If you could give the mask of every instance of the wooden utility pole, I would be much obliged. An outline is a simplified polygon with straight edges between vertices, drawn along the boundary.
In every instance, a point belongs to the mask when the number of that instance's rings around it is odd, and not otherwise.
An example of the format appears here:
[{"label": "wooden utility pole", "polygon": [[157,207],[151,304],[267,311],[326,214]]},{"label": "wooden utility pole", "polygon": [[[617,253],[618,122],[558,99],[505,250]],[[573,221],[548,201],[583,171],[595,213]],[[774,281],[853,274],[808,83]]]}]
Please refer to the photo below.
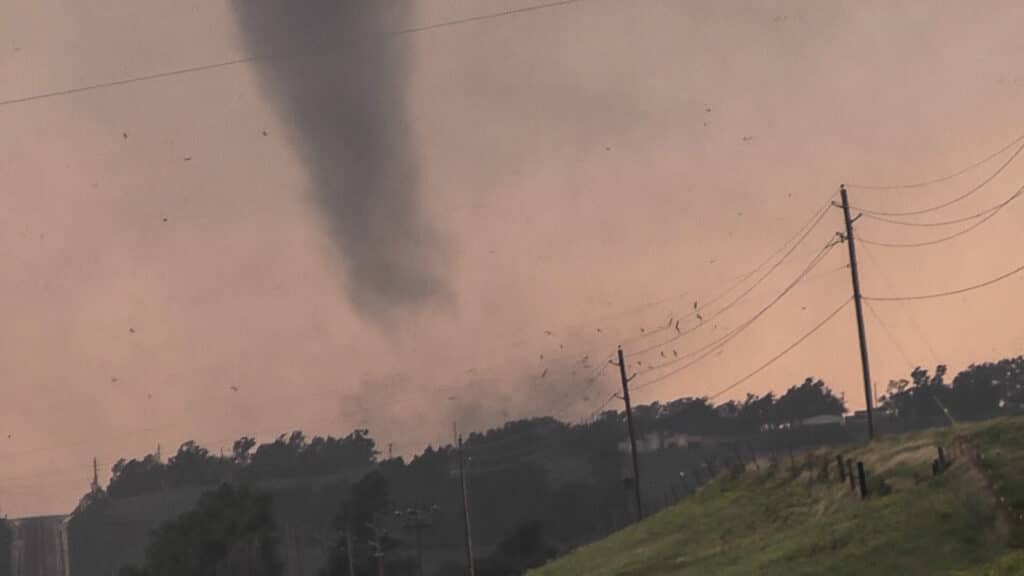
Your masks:
[{"label": "wooden utility pole", "polygon": [[840,191],[846,231],[845,238],[848,249],[858,330],[859,341],[866,405],[867,423],[869,440],[874,439],[873,406],[872,389],[867,345],[866,338],[858,269],[853,228],[847,192],[845,185],[841,185]]},{"label": "wooden utility pole", "polygon": [[471,519],[470,515],[468,489],[465,474],[462,444],[462,438],[460,434],[457,437],[457,445],[458,467],[463,503],[465,540],[468,571],[469,576],[475,576],[474,556],[472,542]]},{"label": "wooden utility pole", "polygon": [[638,460],[631,406],[628,383],[630,379],[627,375],[623,351],[620,345],[617,351],[618,359],[617,365],[619,368],[626,414],[632,461],[633,475],[633,485],[635,496],[635,500],[637,520],[641,520],[643,517],[642,502],[640,484]]},{"label": "wooden utility pole", "polygon": [[348,524],[345,532],[348,569],[348,576],[355,576],[356,574],[354,564],[354,556],[353,545],[352,528],[351,515],[349,515]]},{"label": "wooden utility pole", "polygon": [[370,543],[373,548],[373,555],[376,559],[377,571],[378,576],[384,576],[384,556],[383,545],[381,539],[381,533],[382,529],[375,515],[374,521],[368,525],[374,535]]}]

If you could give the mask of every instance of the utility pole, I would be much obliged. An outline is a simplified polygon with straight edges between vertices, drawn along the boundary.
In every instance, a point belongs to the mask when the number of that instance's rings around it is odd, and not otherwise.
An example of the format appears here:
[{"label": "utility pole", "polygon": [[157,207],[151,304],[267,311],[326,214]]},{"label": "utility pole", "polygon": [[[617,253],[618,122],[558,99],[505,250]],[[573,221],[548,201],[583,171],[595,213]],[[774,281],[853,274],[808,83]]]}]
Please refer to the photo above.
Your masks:
[{"label": "utility pole", "polygon": [[94,456],[93,461],[93,476],[91,484],[91,491],[95,493],[99,491],[100,489],[98,478],[98,465],[97,460]]},{"label": "utility pole", "polygon": [[840,191],[846,231],[845,240],[848,247],[849,257],[858,330],[866,406],[868,432],[869,440],[874,440],[873,407],[872,389],[864,320],[853,228],[853,223],[855,219],[851,219],[849,202],[845,185],[841,185]]},{"label": "utility pole", "polygon": [[635,501],[637,517],[638,522],[643,516],[639,472],[638,459],[632,415],[628,384],[630,379],[627,375],[623,351],[620,345],[617,350],[618,358],[618,364],[623,392],[623,397],[627,419],[628,430],[631,450],[633,473],[633,484],[635,496]]},{"label": "utility pole", "polygon": [[384,554],[383,545],[381,541],[382,532],[386,536],[387,532],[381,526],[374,513],[374,522],[367,524],[373,534],[373,538],[369,541],[374,550],[373,555],[376,559],[377,569],[378,576],[384,576]]},{"label": "utility pole", "polygon": [[352,527],[351,511],[350,509],[348,516],[347,528],[345,532],[346,546],[348,569],[348,576],[354,576],[356,575],[354,563],[354,557]]},{"label": "utility pole", "polygon": [[422,533],[423,529],[432,525],[432,516],[438,509],[436,505],[426,509],[409,507],[406,511],[399,511],[395,513],[402,518],[404,526],[414,530],[416,542],[417,570],[417,576],[423,576],[423,562]]},{"label": "utility pole", "polygon": [[458,467],[463,501],[465,540],[469,576],[475,576],[475,571],[471,532],[471,526],[468,491],[465,474],[462,444],[462,438],[460,434],[457,437],[457,445]]}]

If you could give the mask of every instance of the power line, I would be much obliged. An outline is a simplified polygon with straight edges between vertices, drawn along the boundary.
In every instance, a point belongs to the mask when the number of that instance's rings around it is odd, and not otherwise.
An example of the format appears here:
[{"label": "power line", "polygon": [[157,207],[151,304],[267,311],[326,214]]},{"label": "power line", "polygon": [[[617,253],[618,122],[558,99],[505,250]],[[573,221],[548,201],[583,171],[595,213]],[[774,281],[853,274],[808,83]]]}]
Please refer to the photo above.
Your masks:
[{"label": "power line", "polygon": [[566,6],[583,1],[585,0],[562,0],[538,5],[506,10],[493,13],[450,20],[432,24],[417,27],[413,27],[393,32],[394,36],[398,36],[429,31],[454,26],[470,23],[491,20],[535,11],[546,10]]},{"label": "power line", "polygon": [[997,151],[982,159],[973,163],[966,167],[951,174],[925,181],[907,184],[885,185],[863,185],[853,184],[847,185],[847,188],[865,190],[890,190],[919,188],[928,186],[950,180],[964,174],[974,168],[986,163],[1002,154],[1024,140],[1024,133]]},{"label": "power line", "polygon": [[617,398],[617,394],[613,393],[595,410],[593,411],[587,419],[588,421],[592,421],[597,415],[601,413],[608,404],[612,401]]},{"label": "power line", "polygon": [[981,219],[969,226],[952,234],[932,240],[926,241],[907,243],[886,242],[876,241],[869,238],[858,237],[857,241],[867,244],[891,248],[914,248],[935,245],[949,241],[966,234],[981,226],[1000,212],[1006,206],[1024,193],[1024,187],[1021,187],[1017,192],[1008,199],[993,209]]},{"label": "power line", "polygon": [[908,365],[912,365],[915,363],[910,360],[909,355],[908,355],[898,340],[879,314],[875,310],[873,306],[870,302],[865,302],[867,309],[881,326],[895,346]]},{"label": "power line", "polygon": [[[701,361],[717,350],[723,347],[749,327],[772,308],[805,278],[828,254],[837,243],[831,241],[821,250],[790,284],[785,287],[778,295],[753,316],[718,339],[700,348],[684,354],[680,357],[644,370],[641,374],[657,371],[697,355],[697,358],[674,371],[676,373]],[[651,383],[647,383],[634,387],[634,390],[641,390]]]},{"label": "power line", "polygon": [[938,227],[960,223],[983,217],[992,212],[997,211],[1014,200],[1020,193],[1020,189],[1006,200],[991,207],[971,215],[942,221],[924,222],[910,222],[867,214],[864,214],[867,218],[895,225],[911,227]]},{"label": "power line", "polygon": [[[695,359],[661,376],[633,388],[636,392],[661,381],[666,377],[677,374],[704,360],[713,353],[722,348],[751,325],[778,302],[808,274],[836,244],[831,243],[824,248],[789,286],[766,306],[759,311],[755,316],[731,331],[717,341],[703,347],[688,355],[699,354]],[[684,359],[684,358],[659,365],[644,371],[643,373],[659,370]]]},{"label": "power line", "polygon": [[957,203],[971,196],[979,191],[1004,171],[1020,154],[1024,149],[1023,143],[998,169],[981,182],[963,194],[951,200],[927,208],[907,211],[893,211],[871,210],[855,206],[852,208],[867,215],[884,216],[910,216],[928,213],[942,209]]},{"label": "power line", "polygon": [[156,73],[131,77],[118,80],[81,86],[77,87],[4,100],[0,100],[0,107],[65,96],[109,88],[150,81],[240,65],[258,60],[259,56],[248,56],[240,58],[210,64],[194,66]]},{"label": "power line", "polygon": [[809,225],[801,229],[796,242],[786,251],[784,255],[750,286],[740,294],[697,325],[680,331],[672,338],[656,345],[645,348],[629,354],[631,357],[657,350],[690,334],[709,324],[740,302],[755,289],[787,260],[817,226],[827,213],[830,206],[826,206],[813,217]]},{"label": "power line", "polygon": [[892,297],[872,297],[864,296],[863,299],[873,301],[907,301],[931,299],[960,294],[992,285],[1015,275],[1024,270],[1024,264],[1002,275],[981,283],[967,287],[950,291],[920,295]]},{"label": "power line", "polygon": [[[906,303],[901,301],[900,306],[904,314],[911,324],[920,339],[927,347],[931,355],[933,362],[937,364],[939,356],[936,351],[930,340],[925,334],[925,332],[916,319],[912,311]],[[887,272],[878,262],[874,257],[870,246],[864,245],[862,252],[871,262],[875,270],[881,277],[886,286],[890,291],[896,292]]]},{"label": "power line", "polygon": [[[103,89],[110,88],[224,68],[237,66],[271,58],[271,56],[250,55],[234,59],[213,63],[136,76],[110,81],[41,93],[33,95],[0,100],[0,107],[71,95]],[[391,36],[402,36],[470,23],[507,17],[529,12],[565,6],[586,0],[562,0],[554,2],[463,18],[450,20],[428,25],[397,30],[390,33]]]},{"label": "power line", "polygon": [[752,372],[728,386],[709,396],[709,400],[713,400],[728,392],[752,378],[776,362],[798,346],[804,341],[819,330],[847,306],[852,301],[852,297],[843,303],[813,328],[802,336],[781,352]]}]

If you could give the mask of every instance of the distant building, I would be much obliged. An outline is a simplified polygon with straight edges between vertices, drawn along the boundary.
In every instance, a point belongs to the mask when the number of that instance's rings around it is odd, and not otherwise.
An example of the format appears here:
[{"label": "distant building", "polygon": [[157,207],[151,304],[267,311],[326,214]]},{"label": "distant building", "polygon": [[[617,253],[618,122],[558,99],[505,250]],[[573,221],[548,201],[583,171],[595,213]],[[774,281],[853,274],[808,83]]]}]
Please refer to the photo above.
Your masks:
[{"label": "distant building", "polygon": [[816,426],[839,425],[844,425],[844,419],[842,415],[835,415],[827,414],[825,415],[820,415],[804,419],[799,424],[803,426]]}]

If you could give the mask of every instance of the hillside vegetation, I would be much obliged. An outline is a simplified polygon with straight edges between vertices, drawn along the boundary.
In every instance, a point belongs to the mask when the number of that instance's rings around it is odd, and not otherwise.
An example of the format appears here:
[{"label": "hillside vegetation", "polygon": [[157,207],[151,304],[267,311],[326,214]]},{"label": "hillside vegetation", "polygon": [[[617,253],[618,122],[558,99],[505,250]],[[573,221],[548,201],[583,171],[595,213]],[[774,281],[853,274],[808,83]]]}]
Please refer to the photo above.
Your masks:
[{"label": "hillside vegetation", "polygon": [[[1024,418],[1013,418],[884,438],[871,444],[817,452],[790,462],[788,458],[724,475],[692,497],[610,537],[580,549],[533,572],[532,576],[605,575],[749,575],[936,574],[969,575],[1024,573],[1024,534]],[[868,477],[869,498],[865,500],[838,479],[835,456],[839,453],[864,464]],[[933,475],[932,463],[941,444],[950,463],[940,475]]]}]

